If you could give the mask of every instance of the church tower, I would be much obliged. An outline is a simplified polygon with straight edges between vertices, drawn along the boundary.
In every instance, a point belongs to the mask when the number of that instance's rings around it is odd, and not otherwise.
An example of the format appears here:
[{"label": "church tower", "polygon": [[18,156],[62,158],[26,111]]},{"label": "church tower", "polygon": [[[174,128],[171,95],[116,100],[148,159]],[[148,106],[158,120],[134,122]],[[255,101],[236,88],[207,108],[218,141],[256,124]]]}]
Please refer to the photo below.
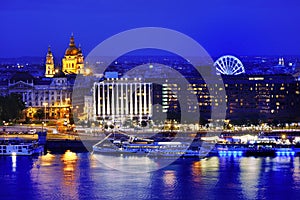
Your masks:
[{"label": "church tower", "polygon": [[79,46],[79,50],[77,58],[77,64],[78,68],[77,73],[79,74],[83,74],[84,72],[84,58],[82,52],[80,44]]},{"label": "church tower", "polygon": [[78,48],[76,47],[73,34],[72,35],[70,39],[69,47],[66,49],[64,59],[63,57],[62,64],[62,71],[67,74],[83,74],[84,72],[84,60],[82,52],[80,47]]},{"label": "church tower", "polygon": [[51,51],[50,47],[49,45],[47,54],[46,59],[46,65],[45,76],[48,77],[53,77],[55,73],[54,63],[53,59],[53,55]]}]

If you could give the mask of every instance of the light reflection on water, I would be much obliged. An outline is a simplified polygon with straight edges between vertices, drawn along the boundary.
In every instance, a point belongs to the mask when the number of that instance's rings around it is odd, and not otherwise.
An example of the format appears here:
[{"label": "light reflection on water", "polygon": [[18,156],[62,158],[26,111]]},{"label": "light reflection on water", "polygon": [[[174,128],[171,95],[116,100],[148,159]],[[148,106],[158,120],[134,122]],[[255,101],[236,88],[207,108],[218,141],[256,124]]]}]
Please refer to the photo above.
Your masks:
[{"label": "light reflection on water", "polygon": [[164,184],[168,187],[173,189],[174,187],[175,189],[176,179],[175,171],[169,170],[167,170],[165,171],[164,172],[163,178]]},{"label": "light reflection on water", "polygon": [[[298,199],[300,192],[300,168],[299,157],[277,157],[273,158],[235,157],[213,157],[201,160],[197,159],[179,159],[172,164],[160,170],[149,173],[132,173],[121,171],[107,167],[96,159],[94,155],[86,154],[76,154],[69,151],[62,155],[56,155],[48,154],[35,158],[23,156],[24,157],[0,157],[0,171],[1,199],[46,199],[124,199],[236,199],[287,199],[289,198]],[[116,164],[121,165],[130,161],[134,162],[138,159],[129,157],[118,158],[114,157],[113,161],[117,161]],[[156,163],[152,159],[151,164]]]},{"label": "light reflection on water", "polygon": [[12,172],[16,172],[17,163],[16,162],[16,155],[13,155],[11,156],[12,160]]},{"label": "light reflection on water", "polygon": [[296,157],[294,161],[294,168],[292,169],[293,171],[293,183],[296,183],[293,185],[293,189],[296,190],[300,190],[300,184],[296,184],[299,183],[300,183],[300,158],[298,157]]},{"label": "light reflection on water", "polygon": [[[261,159],[257,159],[253,157],[249,157],[251,158],[241,158],[240,161],[240,168],[241,172],[239,177],[241,184],[242,192],[245,198],[248,199],[253,199],[257,198],[256,194],[257,196],[258,187],[257,187],[260,174],[260,169],[262,160]],[[270,158],[265,158],[268,159]]]},{"label": "light reflection on water", "polygon": [[72,199],[78,199],[78,191],[77,193],[78,188],[76,187],[78,187],[76,177],[77,179],[77,174],[80,174],[80,168],[76,166],[77,164],[78,158],[75,152],[67,151],[61,156],[61,160],[63,163],[63,178],[62,185],[63,183],[64,192],[67,192],[68,195],[66,196],[71,196]]},{"label": "light reflection on water", "polygon": [[41,162],[37,164],[40,164],[38,165],[45,166],[50,166],[52,165],[55,158],[56,157],[48,152],[46,155],[40,156],[39,161]]}]

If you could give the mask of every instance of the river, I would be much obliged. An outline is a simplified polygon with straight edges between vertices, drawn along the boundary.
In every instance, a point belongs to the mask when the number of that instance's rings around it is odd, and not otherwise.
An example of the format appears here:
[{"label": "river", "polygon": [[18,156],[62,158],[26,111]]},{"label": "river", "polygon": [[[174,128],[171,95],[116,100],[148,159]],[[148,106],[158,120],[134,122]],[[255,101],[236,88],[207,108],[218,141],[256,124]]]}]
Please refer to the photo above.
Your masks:
[{"label": "river", "polygon": [[[15,199],[21,200],[26,199],[35,200],[66,199],[86,199],[91,200],[128,199],[300,199],[300,163],[299,157],[232,157],[213,157],[202,159],[181,158],[166,167],[154,171],[141,173],[132,173],[111,168],[99,161],[95,156],[88,153],[82,153],[78,154],[70,152],[63,154],[49,154],[37,157],[13,156],[0,157],[0,200]],[[137,157],[120,157],[116,159],[135,162]]]}]

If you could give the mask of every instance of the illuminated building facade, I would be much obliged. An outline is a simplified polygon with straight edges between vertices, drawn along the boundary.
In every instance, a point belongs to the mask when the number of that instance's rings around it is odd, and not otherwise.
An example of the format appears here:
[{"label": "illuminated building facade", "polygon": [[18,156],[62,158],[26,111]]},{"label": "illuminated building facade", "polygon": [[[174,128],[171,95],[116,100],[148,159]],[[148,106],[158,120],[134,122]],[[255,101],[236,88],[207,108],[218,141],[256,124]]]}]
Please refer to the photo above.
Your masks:
[{"label": "illuminated building facade", "polygon": [[[82,84],[82,89],[88,92],[79,92],[79,96],[73,96],[71,105],[71,96],[75,78],[87,75],[84,70],[83,59],[81,49],[76,47],[73,35],[63,60],[62,71],[55,69],[52,52],[49,47],[46,58],[45,77],[33,77],[27,74],[16,74],[10,78],[9,82],[0,84],[0,93],[4,95],[12,93],[20,93],[27,107],[27,116],[32,118],[37,109],[45,109],[47,118],[59,118],[66,117],[71,109],[79,111],[75,116],[81,120],[106,120],[133,119],[140,120],[152,118],[159,115],[180,120],[181,110],[179,99],[181,90],[185,90],[178,85],[176,80],[171,78],[167,80],[168,74],[159,74],[162,79],[161,84],[151,81],[151,77],[145,76],[143,80],[131,78],[116,78],[131,67],[120,62],[115,68],[117,72],[106,73],[106,78],[103,82],[95,82],[92,95],[89,87],[90,83]],[[198,102],[193,101],[187,97],[183,101],[187,103],[188,112],[195,112],[199,110],[201,119],[210,120],[212,107],[218,108],[225,100],[227,107],[226,119],[242,124],[260,121],[273,122],[300,121],[300,75],[287,75],[286,71],[281,70],[288,67],[284,65],[284,59],[280,58],[278,64],[272,68],[274,73],[265,74],[261,71],[234,75],[223,75],[217,76],[220,80],[208,88],[203,79],[192,70],[189,65],[178,61],[176,66],[172,66],[183,74],[189,83],[185,88],[197,97]],[[225,89],[226,96],[219,96],[223,93]],[[221,79],[224,85],[218,85]],[[139,71],[138,74],[147,74]],[[216,78],[214,73],[212,79]],[[92,83],[99,80],[92,80]],[[154,75],[162,72],[158,71]],[[156,67],[150,69],[155,70]]]},{"label": "illuminated building facade", "polygon": [[83,114],[82,118],[88,121],[92,119],[93,119],[93,97],[91,96],[84,96],[84,101]]},{"label": "illuminated building facade", "polygon": [[75,45],[74,36],[72,35],[70,39],[69,47],[66,49],[64,57],[62,60],[62,71],[67,74],[83,74],[84,72],[84,60],[81,48]]},{"label": "illuminated building facade", "polygon": [[[189,80],[191,81],[187,88],[198,98],[198,105],[189,104],[189,99],[185,100],[188,104],[188,112],[195,112],[195,106],[199,106],[200,114],[201,118],[209,119],[210,117],[212,107],[218,107],[222,101],[226,101],[227,109],[226,114],[226,118],[236,122],[237,123],[258,123],[259,121],[266,122],[275,122],[298,121],[300,120],[299,111],[300,113],[300,81],[296,78],[290,75],[263,75],[257,76],[256,75],[236,75],[220,76],[224,82],[223,86],[216,84],[208,90],[207,86],[202,79]],[[176,85],[168,83],[162,85],[160,96],[162,99],[162,112],[171,112],[180,114],[178,98],[169,91],[176,91]],[[226,92],[226,96],[222,98],[219,94],[219,91],[224,89]]]},{"label": "illuminated building facade", "polygon": [[16,73],[11,79],[8,84],[8,94],[14,93],[22,95],[22,99],[27,108],[26,113],[27,117],[33,118],[38,109],[42,109],[44,112],[46,119],[67,118],[70,111],[71,99],[72,85],[66,76],[62,73],[56,73],[53,78],[42,78],[38,79],[33,77],[28,73]]},{"label": "illuminated building facade", "polygon": [[46,58],[46,62],[45,77],[53,77],[55,73],[55,69],[53,56],[52,52],[50,48],[50,47],[49,45],[47,54]]},{"label": "illuminated building facade", "polygon": [[20,94],[21,95],[26,107],[26,116],[33,119],[37,110],[42,109],[45,115],[44,118],[49,119],[53,119],[68,118],[72,107],[71,100],[72,91],[76,74],[90,75],[84,72],[84,58],[80,47],[78,48],[75,44],[73,34],[70,39],[69,47],[66,49],[64,57],[62,60],[62,70],[55,66],[53,54],[49,46],[48,51],[46,56],[44,77],[33,77],[29,72],[18,72],[13,74],[2,90],[3,95],[14,93]]},{"label": "illuminated building facade", "polygon": [[94,83],[93,93],[94,103],[94,115],[97,120],[109,119],[115,121],[123,121],[126,119],[135,119],[140,121],[143,119],[147,119],[151,118],[152,114],[152,84],[150,83],[143,82],[139,79],[132,80],[124,78],[118,79],[111,78],[101,82]]},{"label": "illuminated building facade", "polygon": [[227,114],[228,118],[234,120],[253,121],[257,121],[259,120],[269,122],[274,122],[299,121],[300,117],[298,113],[300,112],[300,82],[294,77],[290,75],[279,75],[242,76],[238,77],[224,77],[225,87],[227,94],[227,107],[228,105]]}]

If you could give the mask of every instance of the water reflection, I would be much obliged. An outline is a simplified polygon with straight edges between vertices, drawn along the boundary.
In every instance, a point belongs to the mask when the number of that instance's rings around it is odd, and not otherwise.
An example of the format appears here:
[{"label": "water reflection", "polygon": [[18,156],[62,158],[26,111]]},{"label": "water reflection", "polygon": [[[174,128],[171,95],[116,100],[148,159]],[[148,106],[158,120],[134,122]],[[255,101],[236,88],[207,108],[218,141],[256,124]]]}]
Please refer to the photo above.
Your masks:
[{"label": "water reflection", "polygon": [[167,170],[164,172],[163,179],[164,183],[166,187],[173,188],[174,188],[176,182],[176,178],[175,171]]},{"label": "water reflection", "polygon": [[[39,194],[35,195],[42,199],[64,199],[62,198],[71,199],[78,199],[78,181],[78,174],[80,170],[77,166],[78,158],[76,154],[70,151],[66,151],[63,155],[55,155],[49,153],[49,152],[45,155],[39,157],[34,164],[31,170],[31,178],[34,183],[36,192]],[[46,192],[49,195],[45,195]],[[38,199],[37,197],[32,199]]]},{"label": "water reflection", "polygon": [[98,168],[101,163],[98,161],[94,154],[91,154],[90,157],[90,167],[93,168]]},{"label": "water reflection", "polygon": [[40,157],[39,161],[40,159],[40,161],[39,165],[42,166],[51,166],[53,163],[55,158],[54,154],[53,156],[50,152],[47,152],[47,154]]},{"label": "water reflection", "polygon": [[[73,198],[78,199],[78,190],[77,192],[78,187],[78,183],[76,180],[77,170],[81,170],[76,166],[78,159],[77,154],[68,150],[65,152],[66,153],[62,155],[61,160],[63,163],[63,185],[65,189],[65,192],[68,192],[68,196]],[[79,171],[78,174],[80,173]]]},{"label": "water reflection", "polygon": [[124,155],[118,156],[99,154],[94,154],[93,156],[100,162],[106,166],[107,167],[118,170],[122,172],[129,173],[143,173],[150,172],[157,169],[160,166],[164,166],[166,162],[167,163],[170,163],[170,159],[155,159],[144,156],[131,156]]},{"label": "water reflection", "polygon": [[[91,180],[94,187],[92,192],[95,192],[92,194],[98,198],[96,199],[151,199],[151,192],[150,187],[152,178],[150,173],[137,173],[135,174],[113,169],[101,164],[97,164],[92,168],[91,173],[92,173],[90,182]],[[135,162],[140,159],[130,156],[132,157],[114,157],[114,161],[118,164],[118,163],[122,164],[122,168],[127,165],[123,165],[130,162],[130,161]],[[126,169],[131,172],[134,169]],[[98,160],[99,158],[92,158]],[[91,156],[94,157],[95,155]]]},{"label": "water reflection", "polygon": [[16,172],[17,164],[17,156],[16,155],[12,155],[11,157],[12,161],[12,172]]},{"label": "water reflection", "polygon": [[253,157],[248,157],[250,158],[241,158],[240,161],[240,170],[241,170],[239,178],[240,179],[243,195],[246,199],[255,199],[257,195],[258,189],[258,180],[260,175],[262,159],[258,159]]},{"label": "water reflection", "polygon": [[64,164],[64,169],[63,167],[64,172],[68,173],[69,172],[71,173],[69,174],[74,174],[74,172],[78,158],[76,154],[77,153],[72,152],[68,150],[64,153],[66,154],[63,154],[61,159]]},{"label": "water reflection", "polygon": [[202,168],[201,170],[202,165],[201,167],[201,162],[199,161],[195,161],[194,163],[193,161],[192,168],[192,173],[193,181],[199,183],[201,180],[202,170],[201,172]]},{"label": "water reflection", "polygon": [[[48,154],[38,157],[36,161],[31,157],[0,157],[0,181],[3,193],[7,197],[13,197],[10,195],[15,195],[13,199],[23,199],[25,195],[34,200],[43,199],[43,200],[54,199],[91,199],[89,200],[104,199],[202,199],[297,199],[300,192],[300,157],[263,158],[245,157],[240,158],[228,157],[214,157],[199,160],[195,159],[180,159],[167,167],[160,170],[149,173],[145,173],[133,174],[108,168],[103,165],[99,165],[97,159],[87,154],[78,154],[68,151],[61,155],[56,155]],[[136,162],[138,159],[134,157],[119,157],[118,163]],[[148,164],[154,163],[159,164],[154,160]],[[14,166],[16,173],[12,173]]]},{"label": "water reflection", "polygon": [[[293,171],[293,183],[300,183],[300,158],[298,157],[297,156],[294,160],[294,168],[292,169]],[[294,184],[293,189],[298,190],[300,189],[300,185],[298,184]]]},{"label": "water reflection", "polygon": [[271,170],[276,171],[280,171],[292,169],[294,167],[293,165],[293,161],[294,157],[286,156],[287,157],[282,156],[280,157],[275,157],[273,162],[276,162],[276,165],[273,165],[273,169]]}]

